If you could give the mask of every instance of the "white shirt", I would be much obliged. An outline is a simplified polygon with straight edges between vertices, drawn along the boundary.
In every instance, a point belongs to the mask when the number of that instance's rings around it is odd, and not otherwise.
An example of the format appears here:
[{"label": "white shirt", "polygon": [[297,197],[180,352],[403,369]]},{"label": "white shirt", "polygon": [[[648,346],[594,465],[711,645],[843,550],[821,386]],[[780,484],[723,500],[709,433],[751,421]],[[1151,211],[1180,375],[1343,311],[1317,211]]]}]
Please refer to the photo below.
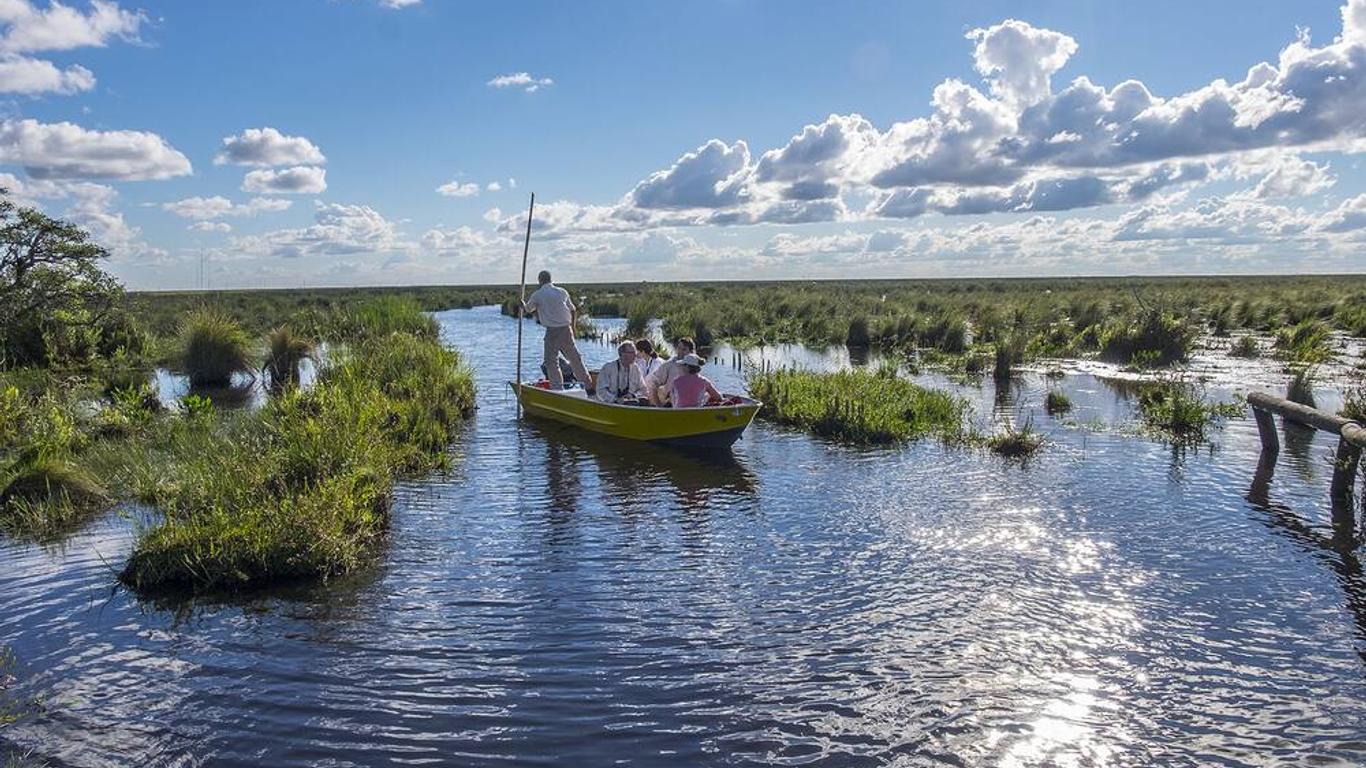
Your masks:
[{"label": "white shirt", "polygon": [[551,283],[543,284],[527,298],[527,306],[535,315],[540,324],[548,328],[564,327],[572,324],[572,313],[575,307],[567,291]]},{"label": "white shirt", "polygon": [[598,374],[596,385],[596,397],[603,402],[614,402],[624,398],[644,397],[644,387],[639,368],[634,364],[621,366],[620,358],[603,365]]},{"label": "white shirt", "polygon": [[686,370],[679,361],[679,357],[675,356],[656,368],[650,375],[646,383],[651,388],[667,387],[671,389],[673,381]]},{"label": "white shirt", "polygon": [[662,359],[656,356],[648,356],[638,354],[636,359],[635,364],[640,370],[642,381],[655,372],[663,363]]}]

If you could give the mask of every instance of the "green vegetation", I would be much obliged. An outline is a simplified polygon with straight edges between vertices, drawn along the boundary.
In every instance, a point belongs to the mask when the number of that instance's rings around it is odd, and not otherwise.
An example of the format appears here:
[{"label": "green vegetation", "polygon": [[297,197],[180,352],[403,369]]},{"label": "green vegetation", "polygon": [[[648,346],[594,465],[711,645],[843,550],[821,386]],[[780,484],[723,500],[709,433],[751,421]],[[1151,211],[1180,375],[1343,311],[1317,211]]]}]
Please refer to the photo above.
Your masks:
[{"label": "green vegetation", "polygon": [[1045,398],[1045,411],[1050,415],[1059,415],[1070,412],[1074,406],[1069,398],[1061,390],[1049,390]]},{"label": "green vegetation", "polygon": [[191,386],[223,387],[229,385],[234,374],[252,371],[252,340],[234,319],[212,308],[204,307],[187,314],[181,330],[182,345],[181,360],[182,369],[188,374]]},{"label": "green vegetation", "polygon": [[1232,346],[1229,351],[1230,356],[1247,359],[1254,359],[1261,356],[1261,350],[1255,337],[1249,334],[1240,337]]},{"label": "green vegetation", "polygon": [[[0,645],[0,729],[42,709],[41,702],[31,698],[16,696],[9,689],[15,680],[18,664],[15,654],[8,645]],[[10,755],[7,759],[17,764],[24,757],[17,755]]]},{"label": "green vegetation", "polygon": [[1316,365],[1327,361],[1332,358],[1331,328],[1326,322],[1316,319],[1306,319],[1292,326],[1280,329],[1276,335],[1275,345],[1278,355],[1291,362],[1303,365]]},{"label": "green vegetation", "polygon": [[1205,400],[1203,393],[1197,386],[1181,379],[1171,378],[1142,387],[1139,393],[1138,406],[1141,419],[1147,429],[1176,443],[1203,443],[1210,427],[1223,419],[1241,416],[1243,408],[1240,403],[1210,403]]},{"label": "green vegetation", "polygon": [[1344,417],[1366,426],[1366,383],[1358,382],[1344,391],[1344,403],[1338,414]]},{"label": "green vegetation", "polygon": [[273,399],[258,413],[221,421],[189,422],[165,435],[124,472],[139,498],[164,512],[162,521],[142,532],[120,578],[134,588],[244,589],[291,579],[323,578],[360,567],[387,529],[389,492],[396,476],[439,465],[463,417],[473,407],[473,381],[454,353],[412,334],[363,339],[324,370],[317,385],[308,390],[292,389]]},{"label": "green vegetation", "polygon": [[1197,334],[1196,328],[1189,322],[1163,310],[1149,309],[1142,312],[1136,323],[1126,318],[1118,319],[1108,324],[1100,336],[1100,359],[1112,362],[1130,364],[1140,367],[1166,366],[1186,359]]},{"label": "green vegetation", "polygon": [[1007,420],[1002,430],[986,438],[985,443],[989,450],[998,455],[1008,458],[1023,459],[1033,455],[1044,445],[1044,438],[1033,428],[1032,420],[1026,420],[1024,424],[1018,426]]},{"label": "green vegetation", "polygon": [[1286,398],[1292,401],[1312,407],[1316,407],[1316,402],[1313,391],[1316,378],[1316,369],[1312,366],[1297,365],[1292,368],[1292,376],[1287,388]]},{"label": "green vegetation", "polygon": [[752,373],[749,378],[749,391],[764,404],[759,415],[778,423],[795,426],[817,435],[859,444],[885,444],[902,442],[932,435],[947,440],[962,438],[965,434],[966,401],[942,391],[924,388],[904,379],[890,378],[860,369],[827,373],[791,370]]},{"label": "green vegetation", "polygon": [[273,387],[297,384],[300,373],[300,366],[305,359],[315,359],[315,347],[312,341],[299,335],[288,325],[282,325],[271,331],[267,338],[268,349],[263,367]]}]

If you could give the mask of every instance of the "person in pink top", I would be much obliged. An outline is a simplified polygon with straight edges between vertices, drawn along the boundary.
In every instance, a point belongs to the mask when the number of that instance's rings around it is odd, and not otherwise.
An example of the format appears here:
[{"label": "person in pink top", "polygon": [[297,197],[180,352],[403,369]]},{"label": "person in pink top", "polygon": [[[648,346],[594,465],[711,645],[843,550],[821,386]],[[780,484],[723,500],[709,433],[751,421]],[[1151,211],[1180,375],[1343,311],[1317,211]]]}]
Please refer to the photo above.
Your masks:
[{"label": "person in pink top", "polygon": [[673,407],[703,407],[712,399],[721,399],[721,395],[709,379],[699,374],[703,362],[694,354],[687,354],[678,361],[685,370],[673,380],[671,387],[671,401]]}]

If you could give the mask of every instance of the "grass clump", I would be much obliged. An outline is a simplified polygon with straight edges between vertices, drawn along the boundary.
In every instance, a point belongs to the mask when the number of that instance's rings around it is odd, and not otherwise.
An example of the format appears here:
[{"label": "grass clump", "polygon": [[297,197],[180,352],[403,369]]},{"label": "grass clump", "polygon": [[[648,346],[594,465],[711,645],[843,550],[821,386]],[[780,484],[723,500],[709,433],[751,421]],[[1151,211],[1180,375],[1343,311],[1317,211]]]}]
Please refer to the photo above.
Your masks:
[{"label": "grass clump", "polygon": [[1025,351],[1025,343],[1023,338],[1017,334],[998,341],[995,345],[993,359],[993,376],[998,381],[1009,379],[1013,368],[1023,362]]},{"label": "grass clump", "polygon": [[1229,351],[1229,355],[1233,357],[1248,359],[1254,359],[1260,357],[1261,353],[1260,347],[1257,342],[1256,338],[1250,334],[1240,337],[1234,342]]},{"label": "grass clump", "polygon": [[1197,335],[1197,329],[1189,323],[1166,311],[1151,309],[1144,312],[1136,323],[1127,320],[1115,321],[1104,330],[1099,338],[1101,359],[1111,362],[1149,367],[1166,366],[1186,360]]},{"label": "grass clump", "polygon": [[397,476],[441,464],[460,422],[473,408],[473,380],[455,353],[426,338],[398,332],[390,337],[359,341],[322,372],[317,385],[308,390],[290,389],[272,400],[258,413],[220,419],[187,419],[138,466],[132,467],[128,481],[142,500],[157,506],[164,515],[161,521],[141,532],[120,580],[136,589],[242,590],[297,579],[320,579],[362,566],[387,529],[389,493]]},{"label": "grass clump", "polygon": [[1056,416],[1070,412],[1073,407],[1071,400],[1062,392],[1058,390],[1049,390],[1045,398],[1045,411],[1050,415]]},{"label": "grass clump", "polygon": [[314,359],[315,349],[312,341],[296,333],[288,324],[275,328],[267,337],[268,350],[263,367],[273,386],[280,386],[298,383],[300,365],[306,359]]},{"label": "grass clump", "polygon": [[1210,427],[1223,419],[1240,416],[1243,408],[1239,403],[1208,403],[1199,388],[1183,380],[1173,378],[1146,386],[1140,391],[1138,402],[1140,416],[1143,423],[1149,430],[1178,443],[1196,443],[1203,442]]},{"label": "grass clump", "polygon": [[1366,383],[1358,382],[1344,391],[1343,404],[1339,412],[1341,416],[1366,426]]},{"label": "grass clump", "polygon": [[192,386],[229,386],[234,373],[251,371],[251,339],[238,323],[229,316],[211,308],[201,308],[190,313],[182,323],[181,338],[181,362]]},{"label": "grass clump", "polygon": [[1311,318],[1289,327],[1280,329],[1276,334],[1275,345],[1277,352],[1282,358],[1294,363],[1305,365],[1316,365],[1327,361],[1332,358],[1331,337],[1331,327],[1326,323],[1315,318]]},{"label": "grass clump", "polygon": [[993,453],[1007,458],[1024,459],[1036,453],[1044,444],[1044,438],[1033,428],[1032,420],[1026,420],[1024,424],[1018,426],[1008,420],[1001,431],[986,438],[986,445]]},{"label": "grass clump", "polygon": [[874,372],[851,370],[826,373],[793,370],[752,373],[749,379],[749,392],[764,403],[760,415],[778,423],[799,427],[817,435],[859,444],[886,444],[902,442],[932,435],[947,439],[957,439],[963,435],[968,406],[966,401],[943,391],[924,388],[904,379],[887,378]]}]

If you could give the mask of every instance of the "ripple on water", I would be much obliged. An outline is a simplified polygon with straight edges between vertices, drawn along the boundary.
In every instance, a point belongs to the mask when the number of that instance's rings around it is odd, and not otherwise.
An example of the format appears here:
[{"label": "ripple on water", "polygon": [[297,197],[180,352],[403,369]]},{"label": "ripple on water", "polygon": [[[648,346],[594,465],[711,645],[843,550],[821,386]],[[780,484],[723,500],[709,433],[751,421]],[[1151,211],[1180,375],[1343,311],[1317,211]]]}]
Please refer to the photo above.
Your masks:
[{"label": "ripple on water", "polygon": [[[586,438],[553,425],[514,422],[504,380],[512,368],[512,321],[482,309],[441,314],[444,338],[464,348],[480,379],[480,412],[454,449],[461,459],[450,473],[406,483],[397,492],[393,532],[374,569],[327,585],[189,607],[142,603],[114,589],[109,563],[120,563],[131,541],[127,523],[110,518],[55,549],[0,543],[0,638],[19,654],[21,689],[48,697],[47,711],[0,732],[1,738],[65,764],[448,764],[1199,765],[1366,761],[1365,590],[1353,549],[1342,546],[1328,509],[1321,437],[1288,449],[1270,485],[1253,483],[1257,435],[1249,422],[1231,422],[1211,449],[1177,451],[1114,429],[1082,429],[1036,414],[1045,383],[1026,375],[1000,394],[989,384],[962,388],[980,414],[1032,414],[1051,439],[1043,458],[1023,465],[929,442],[894,451],[856,451],[757,423],[726,461],[701,461],[671,452]],[[1131,413],[1127,394],[1084,375],[1063,382],[1084,416],[1119,422]],[[739,371],[717,365],[711,372],[727,389],[742,386]],[[585,352],[599,363],[612,351],[594,345]]]}]

